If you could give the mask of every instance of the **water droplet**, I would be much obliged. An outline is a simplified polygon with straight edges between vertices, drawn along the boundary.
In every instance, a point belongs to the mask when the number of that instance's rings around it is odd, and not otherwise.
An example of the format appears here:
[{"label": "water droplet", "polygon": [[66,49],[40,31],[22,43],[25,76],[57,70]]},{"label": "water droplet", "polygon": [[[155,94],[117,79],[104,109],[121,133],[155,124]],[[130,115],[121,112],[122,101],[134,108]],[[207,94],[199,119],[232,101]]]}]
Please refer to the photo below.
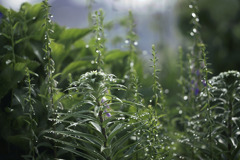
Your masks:
[{"label": "water droplet", "polygon": [[191,5],[189,5],[189,8],[193,8],[193,6]]},{"label": "water droplet", "polygon": [[129,42],[129,40],[125,40],[125,43],[128,44]]},{"label": "water droplet", "polygon": [[192,36],[194,36],[194,33],[192,32],[189,34]]},{"label": "water droplet", "polygon": [[196,18],[196,21],[199,22],[199,18]]},{"label": "water droplet", "polygon": [[88,43],[85,47],[88,48],[89,48],[89,47]]},{"label": "water droplet", "polygon": [[137,46],[138,44],[137,40],[136,42],[135,40],[134,45]]},{"label": "water droplet", "polygon": [[92,59],[91,64],[94,64],[94,61]]},{"label": "water droplet", "polygon": [[184,96],[183,99],[186,100],[188,99],[188,96]]},{"label": "water droplet", "polygon": [[53,18],[53,15],[49,16],[52,18]]},{"label": "water droplet", "polygon": [[96,49],[96,53],[99,53],[101,51],[97,50]]},{"label": "water droplet", "polygon": [[196,33],[197,31],[197,29],[195,28],[193,28],[193,32]]},{"label": "water droplet", "polygon": [[97,40],[100,41],[101,39],[102,38],[98,37]]},{"label": "water droplet", "polygon": [[179,114],[182,114],[184,112],[181,110],[179,110]]},{"label": "water droplet", "polygon": [[164,93],[165,91],[165,94],[167,94],[169,93],[169,89],[165,89]]},{"label": "water droplet", "polygon": [[195,18],[196,18],[196,14],[194,13],[192,13],[192,17]]},{"label": "water droplet", "polygon": [[13,61],[9,60],[6,60],[8,61],[4,62],[8,65],[9,64]]},{"label": "water droplet", "polygon": [[35,20],[36,18],[37,17],[33,17],[32,20]]},{"label": "water droplet", "polygon": [[133,67],[134,65],[134,63],[132,61],[130,64],[130,67]]}]

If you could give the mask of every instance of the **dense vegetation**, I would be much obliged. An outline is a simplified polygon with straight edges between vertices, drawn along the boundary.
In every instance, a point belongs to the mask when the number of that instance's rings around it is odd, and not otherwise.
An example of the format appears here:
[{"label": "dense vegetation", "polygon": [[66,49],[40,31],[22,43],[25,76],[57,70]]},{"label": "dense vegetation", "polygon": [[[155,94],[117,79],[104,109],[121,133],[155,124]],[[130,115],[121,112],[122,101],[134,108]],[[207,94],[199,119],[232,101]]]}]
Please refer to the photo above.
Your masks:
[{"label": "dense vegetation", "polygon": [[202,41],[200,30],[198,4],[194,1],[188,4],[190,13],[192,49],[187,53],[179,47],[178,78],[173,82],[179,85],[173,98],[160,83],[161,73],[159,69],[157,48],[152,44],[151,75],[145,74],[137,46],[137,37],[133,14],[129,11],[129,17],[124,22],[128,29],[126,34],[125,49],[108,50],[105,44],[107,40],[104,35],[105,22],[102,10],[95,11],[90,20],[89,27],[84,29],[74,28],[67,29],[51,21],[50,7],[47,0],[42,2],[33,6],[27,3],[22,4],[20,10],[16,11],[0,6],[0,88],[0,159],[12,160],[21,159],[76,159],[105,160],[134,159],[138,160],[145,159],[159,160],[164,159],[185,159],[236,160],[240,159],[239,129],[240,103],[240,73],[236,71],[223,72],[216,76],[209,78],[211,74],[208,67],[206,47]]}]

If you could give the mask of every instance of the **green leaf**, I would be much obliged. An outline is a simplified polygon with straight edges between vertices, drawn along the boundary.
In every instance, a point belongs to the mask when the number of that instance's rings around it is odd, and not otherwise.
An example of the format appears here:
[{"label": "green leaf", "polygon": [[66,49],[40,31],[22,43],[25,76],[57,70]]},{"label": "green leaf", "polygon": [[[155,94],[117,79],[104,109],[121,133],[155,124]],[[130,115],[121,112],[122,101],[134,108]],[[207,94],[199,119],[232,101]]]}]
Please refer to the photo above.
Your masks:
[{"label": "green leaf", "polygon": [[56,61],[56,65],[61,65],[62,61],[69,55],[65,53],[65,46],[62,44],[54,42],[51,42],[50,46],[52,50],[52,54],[50,55],[52,55],[54,60]]},{"label": "green leaf", "polygon": [[[113,153],[115,154],[121,147],[122,149],[122,146],[126,141],[130,139],[130,138],[134,133],[134,132],[139,129],[144,125],[140,125],[138,124],[142,123],[140,122],[133,124],[129,127],[126,129],[121,130],[126,134],[123,134],[123,136],[117,138],[117,140],[111,145],[113,149]],[[136,129],[136,125],[139,125],[139,126]]]},{"label": "green leaf", "polygon": [[109,52],[105,55],[105,59],[106,63],[121,59],[130,54],[129,53],[128,51],[123,51],[116,49],[118,50],[113,50]]},{"label": "green leaf", "polygon": [[27,150],[28,148],[28,143],[29,143],[25,136],[23,135],[16,135],[12,136],[8,136],[7,138],[7,141],[15,145],[16,147],[17,145],[19,149]]},{"label": "green leaf", "polygon": [[16,22],[13,27],[14,32],[17,27],[19,23],[20,22]]},{"label": "green leaf", "polygon": [[70,152],[74,153],[74,154],[87,159],[90,160],[97,160],[93,157],[92,157],[89,155],[83,153],[69,148],[63,147],[61,147],[57,146],[57,147]]},{"label": "green leaf", "polygon": [[102,133],[100,125],[92,121],[89,123],[93,125],[91,126],[95,126],[94,127],[98,132]]},{"label": "green leaf", "polygon": [[11,37],[4,33],[0,33],[0,35],[2,35],[8,39],[11,39]]},{"label": "green leaf", "polygon": [[2,46],[8,50],[8,51],[12,51],[13,47],[12,49],[12,46],[8,45]]},{"label": "green leaf", "polygon": [[18,82],[22,80],[23,78],[24,77],[26,64],[24,63],[17,63],[16,62],[15,67],[14,71],[13,68],[9,66],[5,67],[1,73],[0,74],[0,81],[2,85],[0,85],[0,98],[2,98],[6,93],[7,95],[8,91],[16,86]]},{"label": "green leaf", "polygon": [[117,133],[122,130],[123,126],[121,123],[117,125],[112,131],[109,135],[107,140],[107,144],[110,144],[112,140]]},{"label": "green leaf", "polygon": [[91,32],[91,29],[87,28],[83,29],[76,28],[72,28],[70,29],[66,29],[60,34],[59,38],[59,42],[66,44],[70,44],[79,39],[84,37],[86,35]]},{"label": "green leaf", "polygon": [[20,43],[25,40],[31,38],[29,37],[26,37],[19,39],[14,43],[16,44]]},{"label": "green leaf", "polygon": [[33,19],[33,17],[38,18],[36,17],[41,17],[40,15],[42,8],[42,4],[40,3],[36,4],[32,6],[32,5],[26,2],[22,4],[21,7],[22,8],[24,9],[27,14],[26,13],[26,18],[29,19]]},{"label": "green leaf", "polygon": [[21,94],[19,94],[15,93],[14,96],[19,103],[21,104],[22,108],[23,112],[25,108],[24,100],[24,96]]},{"label": "green leaf", "polygon": [[[73,137],[78,140],[86,142],[87,139],[88,143],[91,143],[93,145],[99,146],[103,144],[103,143],[102,139],[91,134],[80,132],[76,130],[71,129],[67,129],[70,131],[54,131],[54,133],[68,137],[71,136],[73,139]],[[82,138],[75,137],[78,136]],[[103,138],[102,136],[101,138]],[[85,138],[86,140],[84,140]]]},{"label": "green leaf", "polygon": [[70,63],[63,71],[62,74],[62,79],[68,78],[67,77],[67,75],[70,73],[75,73],[73,72],[84,70],[86,68],[87,68],[88,65],[90,65],[89,61],[78,61]]}]

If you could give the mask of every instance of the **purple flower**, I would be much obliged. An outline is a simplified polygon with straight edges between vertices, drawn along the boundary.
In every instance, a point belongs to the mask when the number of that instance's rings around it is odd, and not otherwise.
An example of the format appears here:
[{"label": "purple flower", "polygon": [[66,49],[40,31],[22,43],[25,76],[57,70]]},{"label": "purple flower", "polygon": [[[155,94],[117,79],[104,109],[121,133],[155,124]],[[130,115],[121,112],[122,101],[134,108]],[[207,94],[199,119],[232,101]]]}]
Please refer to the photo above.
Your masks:
[{"label": "purple flower", "polygon": [[3,16],[3,14],[4,13],[0,12],[0,22],[1,24],[1,20]]},{"label": "purple flower", "polygon": [[107,117],[111,117],[111,114],[107,112],[107,114],[106,112]]},{"label": "purple flower", "polygon": [[205,80],[202,80],[202,84],[203,84],[205,88],[207,85]]},{"label": "purple flower", "polygon": [[200,71],[198,69],[196,72],[197,77],[198,76],[200,76]]},{"label": "purple flower", "polygon": [[104,97],[101,99],[101,103],[103,103],[108,100]]},{"label": "purple flower", "polygon": [[194,89],[194,95],[197,96],[199,95],[200,91],[198,87],[196,86]]},{"label": "purple flower", "polygon": [[104,109],[104,114],[105,112],[107,117],[111,117],[111,114],[105,110]]},{"label": "purple flower", "polygon": [[194,84],[194,80],[191,80],[191,84]]}]

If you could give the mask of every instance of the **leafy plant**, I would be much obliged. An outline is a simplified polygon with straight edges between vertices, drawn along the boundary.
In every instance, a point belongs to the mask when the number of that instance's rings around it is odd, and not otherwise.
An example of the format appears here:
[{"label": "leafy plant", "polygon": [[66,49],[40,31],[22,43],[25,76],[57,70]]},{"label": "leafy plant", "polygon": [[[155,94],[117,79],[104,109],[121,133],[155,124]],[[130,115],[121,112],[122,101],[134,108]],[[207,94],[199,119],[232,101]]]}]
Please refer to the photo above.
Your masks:
[{"label": "leafy plant", "polygon": [[[19,11],[9,10],[0,5],[0,79],[1,83],[0,90],[0,159],[14,160],[19,159],[74,159],[130,160],[189,159],[209,159],[213,160],[226,159],[238,160],[240,156],[239,147],[239,107],[240,73],[236,71],[230,71],[221,73],[217,76],[210,78],[207,49],[201,38],[201,31],[198,14],[199,10],[197,1],[193,0],[189,4],[192,28],[190,34],[193,45],[189,53],[185,53],[185,49],[179,48],[179,71],[180,78],[176,81],[179,85],[178,101],[165,93],[164,86],[159,82],[163,75],[159,73],[157,47],[152,46],[152,75],[148,76],[143,70],[139,53],[134,17],[131,10],[127,19],[120,22],[128,29],[126,34],[125,49],[119,49],[109,50],[105,44],[108,39],[104,36],[104,32],[107,25],[104,21],[104,13],[101,9],[95,12],[91,18],[93,1],[89,0],[89,27],[84,29],[63,27],[51,21],[50,6],[47,0],[33,6],[27,3],[23,3]],[[84,36],[91,36],[89,41],[84,40]],[[149,85],[142,87],[147,79]]]}]

